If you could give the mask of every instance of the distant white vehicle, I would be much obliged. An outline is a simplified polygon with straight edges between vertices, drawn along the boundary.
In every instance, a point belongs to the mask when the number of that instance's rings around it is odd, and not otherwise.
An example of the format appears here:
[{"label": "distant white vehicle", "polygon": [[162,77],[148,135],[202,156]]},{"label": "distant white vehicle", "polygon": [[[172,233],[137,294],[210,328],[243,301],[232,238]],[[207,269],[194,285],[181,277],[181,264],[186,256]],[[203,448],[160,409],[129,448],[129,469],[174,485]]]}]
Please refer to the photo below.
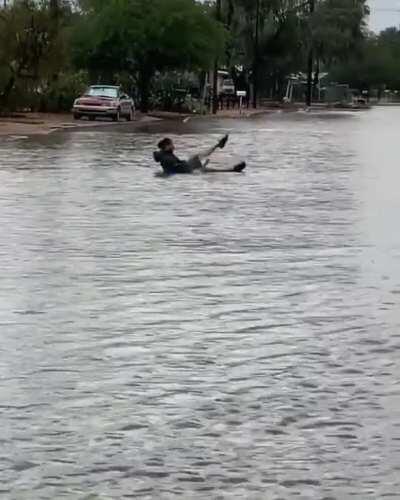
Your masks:
[{"label": "distant white vehicle", "polygon": [[234,83],[232,79],[225,79],[222,84],[221,89],[221,93],[224,94],[234,95],[235,93],[235,87]]},{"label": "distant white vehicle", "polygon": [[129,121],[134,120],[135,110],[135,105],[133,99],[123,92],[122,88],[119,86],[95,85],[89,87],[82,96],[75,100],[72,111],[75,119],[79,119],[85,116],[92,120],[99,116],[111,117],[115,121],[119,121],[122,117]]},{"label": "distant white vehicle", "polygon": [[220,70],[218,72],[218,94],[221,95],[235,95],[235,86],[233,81],[230,77],[230,76],[229,72]]}]

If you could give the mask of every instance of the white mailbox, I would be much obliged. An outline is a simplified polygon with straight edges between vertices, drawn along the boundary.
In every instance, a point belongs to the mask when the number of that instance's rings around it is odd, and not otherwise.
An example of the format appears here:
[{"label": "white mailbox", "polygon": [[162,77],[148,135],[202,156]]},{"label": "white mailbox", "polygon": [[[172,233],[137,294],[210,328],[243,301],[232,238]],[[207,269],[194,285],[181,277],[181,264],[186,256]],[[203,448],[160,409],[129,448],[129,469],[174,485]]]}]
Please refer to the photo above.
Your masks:
[{"label": "white mailbox", "polygon": [[242,114],[243,102],[243,97],[244,99],[247,95],[247,92],[245,91],[237,91],[236,93],[239,98],[239,110],[240,114]]}]

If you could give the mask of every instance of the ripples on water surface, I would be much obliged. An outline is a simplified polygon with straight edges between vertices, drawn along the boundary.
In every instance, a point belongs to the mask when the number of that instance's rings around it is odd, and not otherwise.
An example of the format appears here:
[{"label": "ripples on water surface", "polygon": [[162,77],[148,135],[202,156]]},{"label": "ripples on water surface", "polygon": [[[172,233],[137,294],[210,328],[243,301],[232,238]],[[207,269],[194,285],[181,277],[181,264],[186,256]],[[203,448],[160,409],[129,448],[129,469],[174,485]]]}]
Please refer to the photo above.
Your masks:
[{"label": "ripples on water surface", "polygon": [[182,126],[176,141],[183,153],[211,143],[224,131],[232,131],[231,146],[223,153],[246,157],[250,165],[246,175],[218,175],[154,179],[150,157],[156,138],[174,128],[167,124],[133,134],[113,131],[88,131],[36,140],[2,141],[0,148],[0,340],[0,494],[4,499],[210,499],[399,499],[400,484],[400,331],[399,130],[400,110],[392,109],[357,115],[334,116],[283,115],[242,122],[223,121]]}]

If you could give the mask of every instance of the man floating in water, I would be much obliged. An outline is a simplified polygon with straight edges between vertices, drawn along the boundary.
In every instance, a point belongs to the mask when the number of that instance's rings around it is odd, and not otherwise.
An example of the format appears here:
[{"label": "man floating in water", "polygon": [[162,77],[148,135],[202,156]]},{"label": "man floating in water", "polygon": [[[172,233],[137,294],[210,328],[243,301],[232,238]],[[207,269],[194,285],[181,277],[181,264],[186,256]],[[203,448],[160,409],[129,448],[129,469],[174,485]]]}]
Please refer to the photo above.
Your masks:
[{"label": "man floating in water", "polygon": [[228,170],[227,169],[221,170],[206,168],[209,161],[208,159],[203,165],[202,160],[206,159],[218,149],[224,148],[228,140],[228,135],[225,135],[216,145],[202,153],[195,155],[186,161],[181,160],[174,154],[175,148],[172,140],[168,138],[165,138],[158,143],[159,150],[154,153],[154,158],[156,162],[161,164],[165,175],[184,174],[190,174],[197,170],[201,170],[207,172],[241,172],[246,166],[244,162]]}]

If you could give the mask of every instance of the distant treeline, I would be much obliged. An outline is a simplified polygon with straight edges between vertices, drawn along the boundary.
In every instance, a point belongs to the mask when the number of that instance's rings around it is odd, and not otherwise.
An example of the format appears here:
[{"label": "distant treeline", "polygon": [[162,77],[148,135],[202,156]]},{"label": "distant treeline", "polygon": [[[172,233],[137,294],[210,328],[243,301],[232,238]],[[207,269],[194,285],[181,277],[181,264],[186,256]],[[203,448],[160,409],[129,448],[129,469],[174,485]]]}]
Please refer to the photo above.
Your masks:
[{"label": "distant treeline", "polygon": [[231,71],[233,79],[250,90],[256,106],[258,95],[281,99],[287,75],[301,71],[308,73],[310,87],[317,84],[319,72],[329,71],[335,81],[359,88],[400,88],[400,32],[394,28],[375,36],[366,30],[368,11],[366,0],[217,0],[206,2],[190,0],[7,0],[3,5],[0,9],[0,110],[27,108],[52,111],[69,109],[74,98],[90,83],[123,83],[128,90],[135,89],[141,108],[145,111],[153,105],[153,90],[158,78],[172,71],[191,71],[200,75],[217,65]]}]

